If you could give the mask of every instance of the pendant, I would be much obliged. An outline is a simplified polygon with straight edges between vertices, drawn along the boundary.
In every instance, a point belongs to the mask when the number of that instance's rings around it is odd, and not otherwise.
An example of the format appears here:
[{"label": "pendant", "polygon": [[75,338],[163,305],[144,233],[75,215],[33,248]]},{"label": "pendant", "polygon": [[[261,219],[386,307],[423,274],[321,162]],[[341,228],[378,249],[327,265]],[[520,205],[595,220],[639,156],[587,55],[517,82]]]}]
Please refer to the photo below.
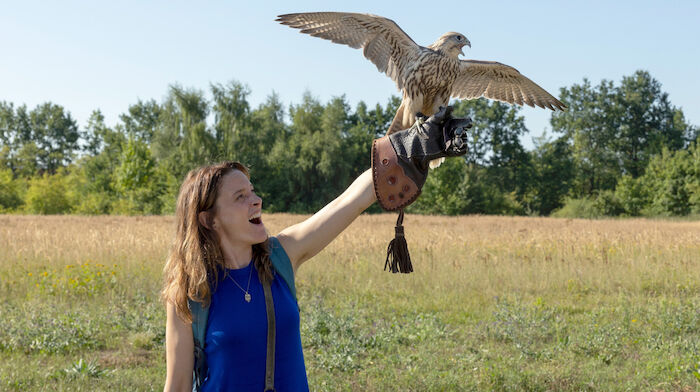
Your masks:
[{"label": "pendant", "polygon": [[250,294],[246,292],[244,297],[246,302],[250,302],[251,300],[251,296]]}]

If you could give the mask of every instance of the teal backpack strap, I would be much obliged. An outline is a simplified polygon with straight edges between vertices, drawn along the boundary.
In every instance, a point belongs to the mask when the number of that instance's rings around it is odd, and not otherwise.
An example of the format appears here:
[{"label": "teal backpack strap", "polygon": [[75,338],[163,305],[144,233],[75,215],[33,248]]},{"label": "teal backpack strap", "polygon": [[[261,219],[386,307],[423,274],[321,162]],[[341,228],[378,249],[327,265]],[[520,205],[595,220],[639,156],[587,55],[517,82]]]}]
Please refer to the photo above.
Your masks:
[{"label": "teal backpack strap", "polygon": [[192,328],[194,343],[194,358],[193,381],[192,392],[200,391],[204,380],[207,376],[208,368],[205,351],[204,352],[205,340],[205,336],[208,318],[209,308],[204,307],[202,303],[188,299],[188,305],[192,315]]},{"label": "teal backpack strap", "polygon": [[289,288],[295,299],[297,298],[295,286],[294,271],[290,260],[288,256],[279,241],[276,237],[269,237],[270,258],[275,270],[284,280]]}]

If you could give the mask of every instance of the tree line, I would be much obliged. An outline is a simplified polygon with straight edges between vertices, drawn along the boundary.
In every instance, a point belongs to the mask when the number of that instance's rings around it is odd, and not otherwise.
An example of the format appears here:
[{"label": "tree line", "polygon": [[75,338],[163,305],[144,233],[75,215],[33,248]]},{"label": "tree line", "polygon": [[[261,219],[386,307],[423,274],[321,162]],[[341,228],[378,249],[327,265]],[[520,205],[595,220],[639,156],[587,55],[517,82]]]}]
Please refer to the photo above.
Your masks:
[{"label": "tree line", "polygon": [[[49,101],[32,109],[0,101],[0,212],[52,214],[172,214],[180,182],[191,168],[223,160],[237,160],[247,165],[267,212],[313,213],[342,192],[356,176],[369,167],[372,140],[384,134],[400,102],[396,96],[371,108],[362,101],[352,108],[342,96],[323,103],[306,92],[299,102],[286,107],[274,93],[254,109],[248,101],[251,89],[236,81],[225,84],[212,84],[208,92],[172,85],[163,101],[139,101],[129,107],[116,124],[108,125],[100,111],[96,110],[82,128],[65,108]],[[700,152],[698,148],[698,128],[686,122],[682,110],[672,105],[661,84],[645,71],[638,71],[616,83],[604,80],[595,87],[587,80],[561,90],[560,98],[570,109],[551,115],[552,135],[537,137],[533,151],[526,150],[519,139],[528,132],[518,107],[482,99],[454,102],[456,116],[471,116],[475,124],[470,133],[470,150],[464,158],[450,159],[430,174],[421,196],[408,212],[435,214],[514,214],[574,216],[633,216],[684,215],[700,213]]]}]

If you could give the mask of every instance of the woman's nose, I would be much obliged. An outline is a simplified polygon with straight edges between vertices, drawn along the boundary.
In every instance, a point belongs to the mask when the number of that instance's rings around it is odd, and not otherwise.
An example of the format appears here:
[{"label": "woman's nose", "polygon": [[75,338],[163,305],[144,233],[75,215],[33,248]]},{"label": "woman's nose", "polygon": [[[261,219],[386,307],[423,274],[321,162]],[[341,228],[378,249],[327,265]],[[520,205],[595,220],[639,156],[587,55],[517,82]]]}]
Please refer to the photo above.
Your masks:
[{"label": "woman's nose", "polygon": [[261,205],[262,201],[262,199],[256,194],[253,199],[253,205]]}]

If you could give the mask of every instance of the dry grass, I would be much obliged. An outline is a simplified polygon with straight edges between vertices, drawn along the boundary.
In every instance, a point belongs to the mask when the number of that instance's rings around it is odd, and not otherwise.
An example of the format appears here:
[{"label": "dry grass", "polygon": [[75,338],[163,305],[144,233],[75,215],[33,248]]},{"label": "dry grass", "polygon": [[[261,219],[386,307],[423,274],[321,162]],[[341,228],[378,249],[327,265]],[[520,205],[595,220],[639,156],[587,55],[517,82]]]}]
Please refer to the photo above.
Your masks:
[{"label": "dry grass", "polygon": [[[406,216],[406,233],[416,273],[404,276],[395,276],[382,272],[386,247],[393,235],[395,214],[362,215],[321,253],[302,267],[299,274],[300,284],[343,285],[356,289],[401,291],[439,296],[457,292],[472,295],[498,296],[511,292],[534,293],[573,292],[590,290],[607,292],[622,290],[637,292],[685,290],[698,291],[700,283],[700,222],[645,220],[580,220],[541,218],[472,216],[466,217]],[[138,267],[150,274],[159,274],[168,250],[174,229],[172,217],[0,216],[0,268],[5,272],[17,266],[28,271],[62,267],[66,265],[94,262],[126,268]],[[264,216],[267,228],[273,234],[288,226],[304,219],[303,215],[276,214]]]},{"label": "dry grass", "polygon": [[[674,390],[700,379],[697,330],[697,306],[700,295],[700,222],[648,220],[578,220],[541,218],[472,216],[464,217],[406,216],[405,229],[416,272],[405,276],[382,271],[387,245],[392,237],[396,214],[362,215],[329,246],[300,269],[297,280],[308,374],[314,389],[331,390],[460,390],[464,379],[476,390],[530,389],[535,390],[599,390],[588,386],[595,380],[602,390]],[[0,216],[0,293],[7,302],[0,314],[6,320],[0,340],[5,365],[0,367],[0,389],[41,390],[47,376],[56,388],[149,390],[164,379],[163,337],[164,312],[157,299],[162,269],[174,231],[173,217]],[[64,370],[83,357],[117,373],[82,379],[70,378]],[[276,214],[262,217],[272,234],[307,217],[302,215]],[[23,370],[11,364],[19,360],[32,364]]]},{"label": "dry grass", "polygon": [[20,264],[27,266],[60,266],[94,260],[105,264],[120,263],[145,262],[150,264],[162,262],[167,253],[168,245],[173,234],[173,217],[131,217],[105,216],[101,217],[0,215],[0,259],[4,265]]},{"label": "dry grass", "polygon": [[[407,239],[414,263],[414,273],[406,276],[394,276],[382,271],[386,246],[393,235],[394,215],[363,216],[302,270],[300,280],[302,285],[341,289],[346,286],[348,292],[364,291],[375,296],[384,296],[394,292],[408,306],[422,305],[438,309],[453,304],[477,304],[498,297],[513,295],[544,299],[549,302],[577,304],[583,295],[593,303],[619,291],[631,296],[666,295],[700,293],[700,222],[680,222],[637,220],[571,220],[544,218],[471,216],[461,217],[408,216],[405,222]],[[280,216],[285,223],[299,217]]]}]

